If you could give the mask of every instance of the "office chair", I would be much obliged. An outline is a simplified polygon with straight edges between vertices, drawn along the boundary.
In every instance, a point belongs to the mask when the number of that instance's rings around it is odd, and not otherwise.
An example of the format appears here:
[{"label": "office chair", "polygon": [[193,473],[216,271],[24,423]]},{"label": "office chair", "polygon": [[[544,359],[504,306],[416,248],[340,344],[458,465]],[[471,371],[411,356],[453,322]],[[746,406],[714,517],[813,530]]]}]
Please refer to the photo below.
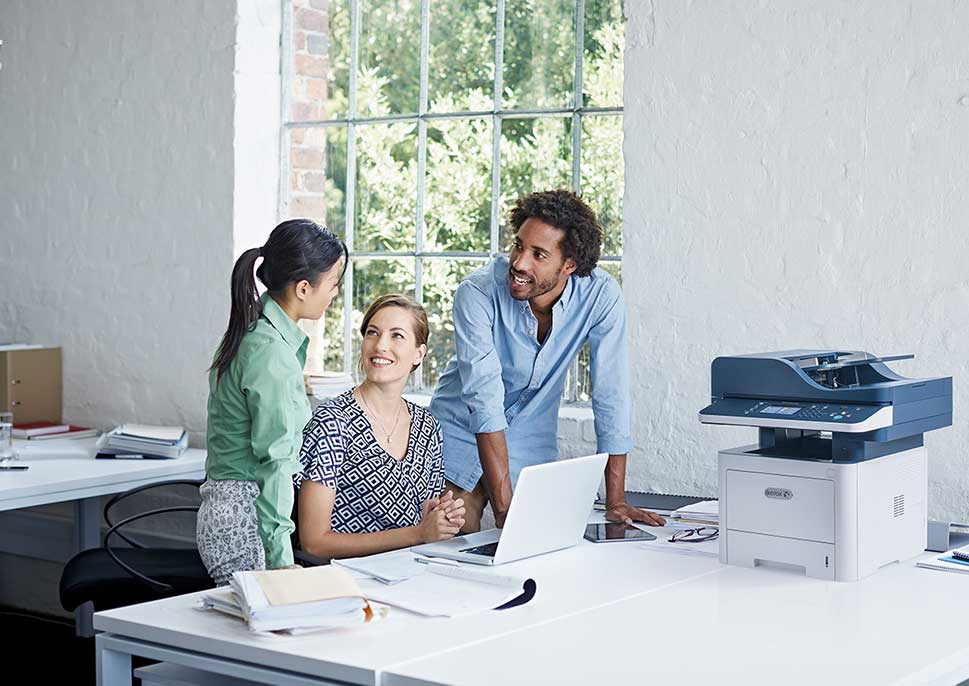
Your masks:
[{"label": "office chair", "polygon": [[[60,580],[60,599],[63,608],[71,613],[84,602],[93,602],[95,612],[215,587],[195,548],[148,548],[120,530],[130,523],[156,515],[174,512],[198,512],[198,506],[170,506],[139,513],[117,522],[113,521],[111,510],[116,504],[133,495],[154,488],[175,485],[191,485],[198,488],[202,481],[172,480],[138,487],[112,497],[104,506],[103,514],[108,527],[102,547],[83,551],[72,558],[65,567]],[[112,546],[111,538],[116,535],[130,545],[130,549]]]}]

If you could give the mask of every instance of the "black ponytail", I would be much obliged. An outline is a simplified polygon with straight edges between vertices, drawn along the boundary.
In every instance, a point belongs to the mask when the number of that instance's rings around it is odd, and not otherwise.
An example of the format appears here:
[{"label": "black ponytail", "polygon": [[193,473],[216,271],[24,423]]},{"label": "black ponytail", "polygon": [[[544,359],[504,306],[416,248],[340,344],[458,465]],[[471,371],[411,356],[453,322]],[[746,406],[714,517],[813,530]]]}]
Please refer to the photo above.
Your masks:
[{"label": "black ponytail", "polygon": [[229,322],[211,369],[217,369],[217,381],[222,376],[237,353],[245,334],[254,329],[262,310],[252,270],[260,255],[264,259],[255,273],[271,295],[281,294],[289,284],[305,280],[315,287],[324,273],[328,271],[342,258],[344,273],[347,267],[348,253],[345,244],[327,229],[308,219],[293,219],[281,223],[271,233],[263,247],[246,250],[235,262],[231,279],[231,304]]}]

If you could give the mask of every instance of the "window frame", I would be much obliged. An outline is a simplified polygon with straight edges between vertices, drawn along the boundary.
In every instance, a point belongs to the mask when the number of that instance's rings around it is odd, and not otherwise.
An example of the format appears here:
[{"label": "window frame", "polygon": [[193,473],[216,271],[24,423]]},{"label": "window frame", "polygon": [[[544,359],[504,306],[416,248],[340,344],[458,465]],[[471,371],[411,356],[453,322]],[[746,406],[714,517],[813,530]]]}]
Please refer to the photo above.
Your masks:
[{"label": "window frame", "polygon": [[[346,0],[350,8],[350,38],[347,112],[344,118],[317,120],[291,121],[289,107],[294,65],[293,6],[289,0],[282,0],[282,69],[280,151],[281,167],[278,212],[279,220],[289,216],[290,188],[290,146],[286,144],[291,130],[341,127],[347,130],[345,209],[345,241],[352,261],[343,280],[343,371],[352,371],[355,347],[352,329],[354,258],[375,259],[413,259],[415,263],[415,301],[424,303],[423,263],[425,259],[456,258],[492,259],[504,253],[499,244],[500,221],[501,139],[503,120],[572,117],[572,155],[571,190],[579,194],[581,178],[582,121],[584,117],[623,116],[623,107],[583,107],[583,74],[586,0],[575,0],[575,51],[572,106],[563,108],[503,110],[502,105],[504,46],[505,0],[496,0],[495,67],[492,110],[431,113],[428,108],[428,85],[431,0],[421,0],[419,101],[417,113],[370,117],[356,117],[357,78],[361,16],[361,0]],[[492,125],[492,153],[490,243],[488,252],[424,252],[425,223],[424,218],[428,123],[441,120],[466,120],[490,118]],[[416,222],[416,238],[413,251],[355,251],[354,244],[356,177],[356,127],[369,125],[414,122],[418,127]],[[573,360],[564,398],[567,402],[579,402],[579,357]],[[414,374],[411,381],[413,392],[429,392],[421,374]],[[621,264],[621,255],[602,255],[599,262]]]}]

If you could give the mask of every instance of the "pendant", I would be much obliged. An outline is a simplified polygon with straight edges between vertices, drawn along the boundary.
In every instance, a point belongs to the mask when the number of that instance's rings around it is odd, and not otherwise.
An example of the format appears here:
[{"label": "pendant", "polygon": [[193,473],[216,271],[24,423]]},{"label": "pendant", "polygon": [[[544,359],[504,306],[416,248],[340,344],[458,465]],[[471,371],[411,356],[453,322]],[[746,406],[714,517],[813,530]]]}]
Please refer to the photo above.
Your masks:
[{"label": "pendant", "polygon": [[387,439],[388,444],[392,444],[392,439],[388,434]]}]

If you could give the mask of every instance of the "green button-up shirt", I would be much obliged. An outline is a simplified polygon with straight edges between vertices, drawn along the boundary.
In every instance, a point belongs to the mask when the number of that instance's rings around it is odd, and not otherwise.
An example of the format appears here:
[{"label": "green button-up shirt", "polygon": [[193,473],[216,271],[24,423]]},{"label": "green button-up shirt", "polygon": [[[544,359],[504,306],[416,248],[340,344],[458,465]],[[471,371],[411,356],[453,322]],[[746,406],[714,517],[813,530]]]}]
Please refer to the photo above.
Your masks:
[{"label": "green button-up shirt", "polygon": [[300,467],[298,458],[303,429],[311,415],[302,375],[309,338],[271,297],[263,295],[263,311],[254,329],[245,335],[238,351],[220,381],[216,382],[216,370],[211,371],[209,381],[206,472],[208,479],[256,481],[260,491],[256,504],[260,534],[265,548],[267,568],[272,569],[294,564],[290,537],[295,528],[291,518],[293,502],[292,477]]}]

